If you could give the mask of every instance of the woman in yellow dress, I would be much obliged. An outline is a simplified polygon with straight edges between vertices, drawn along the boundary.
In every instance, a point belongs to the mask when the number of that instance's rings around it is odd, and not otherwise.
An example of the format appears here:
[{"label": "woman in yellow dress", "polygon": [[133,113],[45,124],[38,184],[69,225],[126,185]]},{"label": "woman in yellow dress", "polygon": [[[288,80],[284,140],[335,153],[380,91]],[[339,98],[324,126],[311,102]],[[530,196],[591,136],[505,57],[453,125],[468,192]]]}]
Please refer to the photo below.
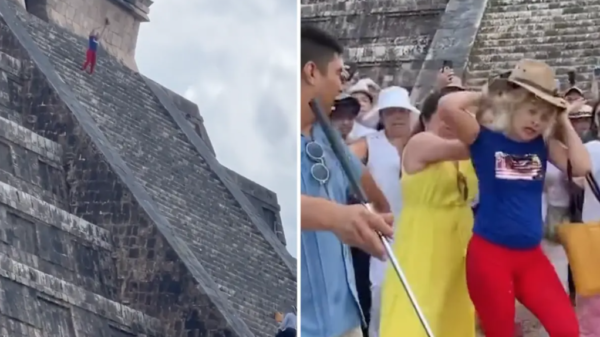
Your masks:
[{"label": "woman in yellow dress", "polygon": [[[460,141],[453,139],[452,131],[436,116],[437,103],[442,94],[432,94],[424,102],[419,120],[420,128],[409,140],[403,154],[402,196],[403,208],[398,221],[393,249],[421,308],[436,337],[475,337],[475,313],[466,287],[465,268],[465,256],[473,224],[472,202],[477,192],[477,182],[473,167],[468,159],[469,151]],[[380,337],[423,337],[427,336],[393,268],[387,268],[382,294]]]}]

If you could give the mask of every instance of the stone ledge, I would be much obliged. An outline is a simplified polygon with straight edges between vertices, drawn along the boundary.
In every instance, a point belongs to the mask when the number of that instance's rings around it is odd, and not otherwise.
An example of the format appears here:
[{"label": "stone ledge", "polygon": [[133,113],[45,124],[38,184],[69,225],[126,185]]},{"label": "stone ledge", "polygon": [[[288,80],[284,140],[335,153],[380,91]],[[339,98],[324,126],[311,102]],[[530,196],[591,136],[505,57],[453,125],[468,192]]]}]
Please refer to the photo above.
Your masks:
[{"label": "stone ledge", "polygon": [[524,12],[548,9],[567,8],[576,8],[581,7],[586,8],[589,6],[595,6],[599,3],[595,0],[562,0],[559,2],[538,2],[534,3],[530,2],[518,4],[515,4],[512,0],[510,3],[502,5],[495,5],[491,7],[487,10],[486,14],[498,13],[511,12]]},{"label": "stone ledge", "polygon": [[444,1],[428,0],[418,1],[419,5],[414,1],[403,3],[398,1],[380,0],[371,0],[367,1],[361,0],[351,0],[347,1],[330,3],[330,2],[301,5],[301,17],[326,17],[339,16],[362,15],[368,13],[369,15],[378,14],[409,16],[418,16],[427,15],[431,12],[438,13],[444,10],[445,6]]},{"label": "stone ledge", "polygon": [[[487,15],[482,21],[482,26],[486,27],[493,26],[503,27],[504,26],[509,26],[540,25],[548,25],[568,27],[573,26],[578,27],[592,25],[598,25],[600,22],[600,14],[596,13],[587,13],[567,14],[564,10],[560,10],[536,11],[528,15],[523,15],[519,12]],[[571,24],[575,22],[578,24]],[[594,10],[592,7],[590,10]]]},{"label": "stone ledge", "polygon": [[77,217],[52,205],[30,195],[22,192],[7,184],[0,182],[0,203],[4,204],[47,224],[58,228],[75,236],[91,243],[95,246],[108,250],[112,250],[112,245],[110,241],[110,233],[106,230]]},{"label": "stone ledge", "polygon": [[[562,44],[595,41],[600,40],[600,33],[597,32],[588,34],[560,35],[555,35],[538,37],[534,36],[526,36],[522,38],[518,38],[518,42],[520,45],[532,47],[533,46],[549,44]],[[515,46],[515,39],[493,38],[491,34],[487,34],[485,39],[479,39],[476,41],[474,50],[482,48],[489,48],[509,46]]]},{"label": "stone ledge", "polygon": [[421,45],[404,45],[400,46],[396,45],[383,45],[375,44],[365,45],[361,47],[351,47],[346,49],[345,53],[348,57],[350,59],[360,63],[373,63],[396,62],[411,62],[411,61],[424,59],[429,43]]},{"label": "stone ledge", "polygon": [[60,145],[48,139],[43,137],[28,129],[10,120],[0,117],[0,137],[5,139],[37,154],[43,157],[47,158],[56,163],[62,163],[62,149]]},{"label": "stone ledge", "polygon": [[5,255],[0,254],[0,276],[33,289],[39,292],[108,319],[122,325],[139,328],[147,334],[153,336],[161,335],[162,327],[160,322],[156,319],[148,316],[141,312],[107,299],[66,282],[20,263],[16,262]]},{"label": "stone ledge", "polygon": [[41,200],[58,208],[63,209],[67,209],[68,205],[57,195],[51,192],[46,190],[39,185],[32,182],[27,181],[24,179],[8,172],[0,170],[0,182],[3,182],[12,187],[23,192]]},{"label": "stone ledge", "polygon": [[599,51],[593,50],[577,50],[572,52],[565,50],[540,50],[528,53],[514,53],[502,55],[493,54],[479,55],[472,55],[470,62],[469,69],[476,70],[486,70],[491,69],[498,64],[509,64],[514,65],[518,61],[524,58],[542,60],[553,66],[560,67],[567,67],[585,63],[598,63],[595,61],[600,55]]},{"label": "stone ledge", "polygon": [[600,40],[588,40],[561,42],[548,42],[535,44],[533,49],[532,46],[521,41],[514,41],[503,46],[496,46],[488,47],[478,46],[478,48],[474,49],[471,55],[474,56],[481,56],[496,55],[509,56],[513,54],[532,54],[532,49],[542,52],[569,51],[569,54],[580,52],[584,53],[590,50],[595,50],[600,49]]},{"label": "stone ledge", "polygon": [[[527,5],[532,3],[532,1],[530,0],[492,0],[491,5],[490,3],[490,8],[497,8],[502,6],[513,5]],[[565,0],[544,0],[544,4],[545,3],[556,5],[557,5]]]},{"label": "stone ledge", "polygon": [[599,25],[600,27],[600,19],[593,20],[583,20],[580,22],[553,22],[546,20],[538,23],[516,24],[514,25],[509,22],[505,22],[501,25],[490,25],[489,21],[481,26],[481,33],[491,33],[495,32],[502,33],[517,32],[524,33],[537,31],[540,32],[553,31],[553,34],[557,35],[566,33],[570,30],[576,33],[579,31],[583,33],[592,28],[592,32],[596,32]]},{"label": "stone ledge", "polygon": [[490,12],[486,13],[486,22],[496,20],[523,20],[532,19],[543,17],[548,17],[558,22],[565,21],[569,21],[575,19],[589,19],[598,18],[600,14],[598,10],[600,7],[597,3],[594,5],[587,6],[583,8],[577,7],[568,7],[540,9],[528,9],[518,10],[516,9],[499,12]]},{"label": "stone ledge", "polygon": [[586,36],[589,34],[593,34],[598,32],[598,28],[594,26],[590,27],[585,27],[565,28],[558,31],[554,30],[550,31],[539,30],[535,31],[513,31],[507,28],[499,27],[496,30],[492,29],[486,29],[486,31],[480,31],[478,35],[478,39],[487,40],[512,40],[532,38],[540,39],[547,38],[554,38],[576,36]]},{"label": "stone ledge", "polygon": [[[97,291],[92,291],[101,289],[104,285],[97,281],[89,277],[81,275],[63,266],[57,267],[57,265],[45,260],[41,257],[31,253],[26,252],[14,246],[2,243],[0,243],[0,256],[5,255],[16,262],[24,265],[62,280],[66,282],[93,292],[98,293]],[[94,288],[89,290],[89,287]]]}]

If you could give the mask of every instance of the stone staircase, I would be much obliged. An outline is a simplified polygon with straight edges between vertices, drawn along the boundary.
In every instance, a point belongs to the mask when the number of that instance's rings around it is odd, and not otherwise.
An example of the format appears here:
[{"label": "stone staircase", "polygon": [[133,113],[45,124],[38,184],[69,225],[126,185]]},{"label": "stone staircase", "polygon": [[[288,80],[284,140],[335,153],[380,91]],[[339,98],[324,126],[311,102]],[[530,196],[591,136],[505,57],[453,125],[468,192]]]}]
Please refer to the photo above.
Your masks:
[{"label": "stone staircase", "polygon": [[448,0],[401,1],[383,0],[362,1],[358,0],[331,1],[303,0],[301,8],[302,22],[314,24],[334,34],[346,46],[347,60],[357,64],[361,77],[370,77],[384,86],[399,85],[410,89],[415,83],[418,73],[421,69],[430,44],[439,24],[440,17]]},{"label": "stone staircase", "polygon": [[480,87],[489,77],[502,71],[511,69],[518,60],[525,58],[543,60],[556,69],[563,90],[567,88],[567,74],[571,69],[577,72],[577,83],[583,90],[589,90],[593,69],[600,64],[600,0],[489,0],[469,61],[467,79],[467,85],[471,87]]},{"label": "stone staircase", "polygon": [[[199,136],[191,140],[189,125],[185,127],[165,107],[140,74],[133,72],[100,50],[96,72],[92,75],[80,71],[87,41],[57,26],[48,24],[25,13],[10,0],[0,0],[0,9],[7,24],[0,25],[1,48],[10,52],[10,62],[21,64],[22,87],[10,91],[20,94],[24,106],[17,113],[6,111],[6,119],[21,120],[24,126],[63,146],[63,161],[56,164],[66,178],[66,195],[57,205],[109,232],[115,246],[112,289],[115,299],[160,320],[168,336],[252,337],[274,335],[277,326],[273,318],[274,312],[285,310],[296,302],[295,263],[270,228],[266,228],[270,235],[264,235],[260,222],[240,198],[241,191],[231,190],[231,178],[223,179],[218,170],[224,170],[212,155],[204,157],[198,148]],[[44,200],[60,199],[60,190],[55,188]]]},{"label": "stone staircase", "polygon": [[144,336],[153,337],[166,336],[164,326],[157,320],[116,301],[118,296],[115,251],[110,232],[68,212],[67,182],[64,170],[64,152],[60,145],[24,127],[28,122],[23,119],[23,63],[18,59],[5,53],[3,44],[0,56],[0,337],[47,337]]}]

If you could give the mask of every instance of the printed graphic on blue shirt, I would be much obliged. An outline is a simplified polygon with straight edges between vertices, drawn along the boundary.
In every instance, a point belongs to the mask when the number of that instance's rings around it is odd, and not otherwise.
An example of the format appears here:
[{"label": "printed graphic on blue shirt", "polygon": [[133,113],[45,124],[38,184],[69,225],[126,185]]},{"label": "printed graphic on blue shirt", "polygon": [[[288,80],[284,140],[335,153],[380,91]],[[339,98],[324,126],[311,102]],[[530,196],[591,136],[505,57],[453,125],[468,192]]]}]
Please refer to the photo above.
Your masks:
[{"label": "printed graphic on blue shirt", "polygon": [[508,180],[539,180],[543,179],[543,167],[542,162],[537,154],[513,155],[499,151],[495,153],[495,175],[497,179]]}]

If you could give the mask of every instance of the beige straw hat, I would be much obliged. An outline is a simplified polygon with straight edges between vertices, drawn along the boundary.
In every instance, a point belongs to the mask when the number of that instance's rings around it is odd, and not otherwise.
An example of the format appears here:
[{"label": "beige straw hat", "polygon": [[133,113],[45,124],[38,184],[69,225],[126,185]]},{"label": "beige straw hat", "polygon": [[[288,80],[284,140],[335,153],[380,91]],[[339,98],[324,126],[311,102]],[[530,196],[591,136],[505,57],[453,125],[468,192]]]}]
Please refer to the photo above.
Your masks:
[{"label": "beige straw hat", "polygon": [[570,112],[568,117],[571,119],[586,118],[591,118],[593,115],[593,107],[589,105],[583,105],[579,110],[579,111]]},{"label": "beige straw hat", "polygon": [[567,109],[567,102],[561,97],[556,86],[555,75],[551,67],[545,63],[540,61],[528,59],[523,59],[517,63],[515,67],[507,78],[498,77],[492,81],[489,86],[489,90],[500,90],[509,83],[519,86],[533,94],[539,98],[561,109]]}]

